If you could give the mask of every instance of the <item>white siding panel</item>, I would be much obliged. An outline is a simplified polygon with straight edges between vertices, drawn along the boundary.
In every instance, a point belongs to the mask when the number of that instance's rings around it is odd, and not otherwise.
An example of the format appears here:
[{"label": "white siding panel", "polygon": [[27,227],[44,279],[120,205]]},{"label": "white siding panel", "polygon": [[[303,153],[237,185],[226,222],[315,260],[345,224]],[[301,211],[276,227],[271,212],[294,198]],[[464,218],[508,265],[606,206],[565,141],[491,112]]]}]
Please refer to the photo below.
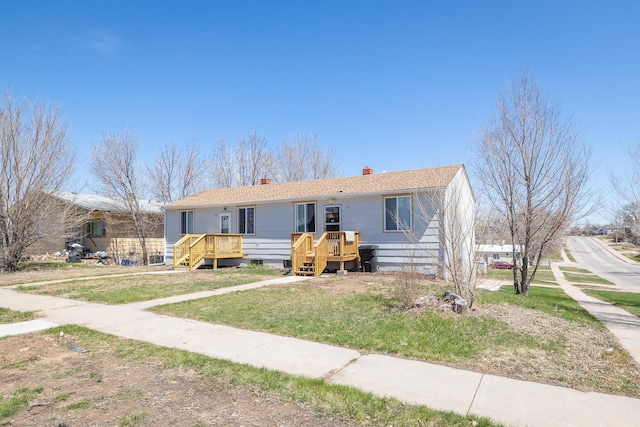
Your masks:
[{"label": "white siding panel", "polygon": [[269,264],[277,264],[282,267],[282,260],[291,258],[291,251],[290,234],[284,239],[260,239],[247,236],[243,237],[243,252],[245,255],[245,259],[260,259]]},{"label": "white siding panel", "polygon": [[[204,209],[194,209],[194,234],[218,233],[220,231],[219,214],[225,212],[222,208],[208,208]],[[235,213],[231,211],[231,221],[234,221]]]},{"label": "white siding panel", "polygon": [[290,234],[294,231],[293,216],[293,203],[284,203],[278,204],[260,205],[256,207],[256,222],[255,226],[256,232],[255,238],[260,239],[277,240],[285,238],[290,242]]}]

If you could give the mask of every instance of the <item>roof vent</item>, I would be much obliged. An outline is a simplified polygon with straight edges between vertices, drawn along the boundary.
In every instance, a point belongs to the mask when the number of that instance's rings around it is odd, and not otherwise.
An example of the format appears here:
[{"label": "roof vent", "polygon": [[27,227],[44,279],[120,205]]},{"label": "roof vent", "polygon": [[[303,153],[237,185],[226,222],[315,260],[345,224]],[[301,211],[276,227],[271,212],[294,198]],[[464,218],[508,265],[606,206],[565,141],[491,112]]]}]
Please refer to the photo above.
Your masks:
[{"label": "roof vent", "polygon": [[260,184],[262,185],[266,185],[270,184],[270,179],[268,178],[261,178]]},{"label": "roof vent", "polygon": [[373,174],[373,169],[368,166],[367,165],[364,169],[363,167],[362,175],[368,175]]}]

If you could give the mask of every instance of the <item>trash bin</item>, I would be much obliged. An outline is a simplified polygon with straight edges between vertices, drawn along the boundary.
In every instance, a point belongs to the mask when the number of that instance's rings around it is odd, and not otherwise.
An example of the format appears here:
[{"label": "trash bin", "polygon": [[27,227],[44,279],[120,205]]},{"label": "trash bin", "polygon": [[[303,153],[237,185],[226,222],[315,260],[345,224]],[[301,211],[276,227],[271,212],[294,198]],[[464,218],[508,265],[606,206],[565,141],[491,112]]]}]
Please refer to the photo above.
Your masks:
[{"label": "trash bin", "polygon": [[361,265],[361,270],[364,272],[378,272],[378,264],[377,255],[378,245],[360,245],[358,249],[359,249],[359,253]]},{"label": "trash bin", "polygon": [[72,253],[68,255],[67,262],[72,263],[80,263],[81,261],[81,254],[77,253]]}]

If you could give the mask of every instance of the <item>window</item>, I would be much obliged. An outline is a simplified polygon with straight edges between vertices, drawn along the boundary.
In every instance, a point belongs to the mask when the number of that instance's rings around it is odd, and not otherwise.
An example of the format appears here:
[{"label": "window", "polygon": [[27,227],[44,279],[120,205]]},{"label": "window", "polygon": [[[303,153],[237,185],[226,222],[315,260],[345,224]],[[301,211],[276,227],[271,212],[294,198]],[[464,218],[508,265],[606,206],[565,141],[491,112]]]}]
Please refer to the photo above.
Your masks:
[{"label": "window", "polygon": [[384,199],[385,210],[384,223],[384,231],[400,231],[411,230],[412,226],[411,217],[411,196],[400,196],[398,197],[389,197]]},{"label": "window", "polygon": [[179,214],[181,214],[181,225],[180,232],[182,235],[187,234],[193,234],[194,218],[194,211],[183,211]]},{"label": "window", "polygon": [[227,212],[225,213],[220,213],[219,220],[220,218],[220,233],[225,234],[231,233],[230,232],[230,228],[231,214]]},{"label": "window", "polygon": [[255,207],[248,207],[244,208],[238,208],[238,234],[255,234]]},{"label": "window", "polygon": [[340,206],[335,206],[325,206],[325,231],[340,231]]},{"label": "window", "polygon": [[104,220],[93,220],[87,223],[87,237],[102,237],[106,236],[106,224]]},{"label": "window", "polygon": [[295,222],[296,232],[306,232],[315,233],[315,203],[303,203],[295,205]]}]

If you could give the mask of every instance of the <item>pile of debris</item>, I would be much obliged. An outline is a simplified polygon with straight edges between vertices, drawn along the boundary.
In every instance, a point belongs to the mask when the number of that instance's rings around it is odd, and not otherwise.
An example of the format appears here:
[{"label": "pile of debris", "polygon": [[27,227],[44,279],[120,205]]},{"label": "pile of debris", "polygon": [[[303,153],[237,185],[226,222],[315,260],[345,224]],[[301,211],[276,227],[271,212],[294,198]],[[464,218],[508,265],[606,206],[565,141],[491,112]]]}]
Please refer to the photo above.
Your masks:
[{"label": "pile of debris", "polygon": [[469,305],[467,301],[459,295],[450,291],[445,291],[442,297],[440,298],[433,294],[420,297],[416,300],[415,305],[418,308],[423,308],[428,306],[437,308],[438,311],[452,311],[458,314],[464,313],[469,307]]}]

